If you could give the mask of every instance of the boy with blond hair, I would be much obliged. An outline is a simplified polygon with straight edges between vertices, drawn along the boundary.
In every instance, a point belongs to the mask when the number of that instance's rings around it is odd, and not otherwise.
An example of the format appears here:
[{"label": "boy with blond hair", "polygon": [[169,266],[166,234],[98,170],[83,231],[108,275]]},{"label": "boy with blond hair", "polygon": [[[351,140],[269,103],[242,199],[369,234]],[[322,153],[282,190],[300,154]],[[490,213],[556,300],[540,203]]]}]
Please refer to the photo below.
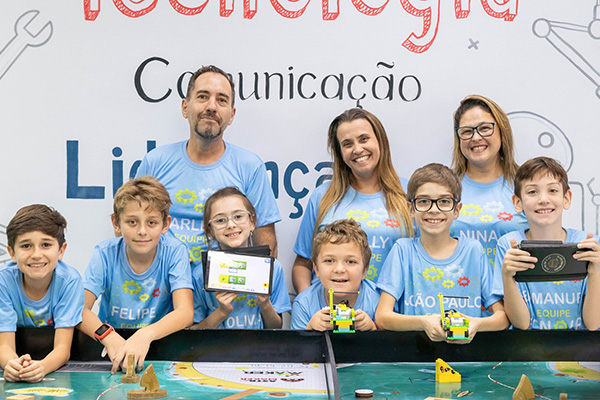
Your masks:
[{"label": "boy with blond hair", "polygon": [[292,310],[291,328],[322,331],[334,329],[330,319],[329,288],[339,293],[334,298],[344,302],[355,310],[355,330],[375,330],[374,316],[379,296],[374,283],[364,279],[368,269],[371,256],[367,235],[354,220],[338,220],[328,225],[314,238],[312,248],[313,261],[316,275],[319,279],[295,298]]},{"label": "boy with blond hair", "polygon": [[[454,238],[450,236],[450,227],[459,214],[460,208],[461,183],[455,173],[444,165],[433,163],[416,170],[410,178],[407,189],[411,213],[419,228],[420,236],[413,238],[403,238],[396,241],[384,264],[377,285],[382,292],[376,315],[378,327],[388,330],[423,330],[433,342],[446,340],[446,332],[442,330],[438,294],[453,296],[445,299],[444,309],[453,309],[469,317],[469,341],[480,331],[500,330],[509,327],[500,297],[492,294],[493,272],[481,244],[476,240],[465,237]],[[493,315],[484,318],[482,308],[491,308]]]},{"label": "boy with blond hair", "polygon": [[[4,371],[4,379],[10,382],[21,381],[38,382],[64,364],[69,359],[74,327],[80,323],[83,306],[83,286],[81,278],[76,269],[66,264],[62,260],[66,247],[64,232],[67,222],[59,212],[45,205],[35,204],[20,209],[9,223],[6,230],[8,242],[8,250],[13,262],[0,267],[0,364]],[[16,327],[41,327],[54,326],[55,332],[53,349],[43,360],[33,360],[28,353],[20,356],[16,353],[15,336]]]},{"label": "boy with blond hair", "polygon": [[[193,302],[191,272],[186,246],[178,240],[165,236],[171,220],[168,214],[171,202],[168,192],[155,178],[144,176],[125,183],[117,192],[114,199],[114,212],[111,217],[114,229],[121,237],[111,238],[97,245],[84,276],[85,306],[80,330],[104,344],[113,365],[112,372],[116,372],[120,366],[125,367],[126,354],[134,354],[138,370],[142,367],[151,342],[191,325],[193,318]],[[112,327],[138,329],[127,341]],[[99,296],[102,296],[98,316],[90,310]]]},{"label": "boy with blond hair", "polygon": [[[554,159],[546,157],[537,157],[526,162],[517,170],[513,200],[515,210],[524,212],[530,229],[512,232],[501,237],[498,242],[495,262],[502,265],[502,273],[495,275],[494,289],[497,294],[503,295],[507,315],[514,327],[521,329],[583,329],[596,330],[600,328],[600,247],[596,234],[562,227],[562,213],[571,206],[572,193],[569,187],[567,174],[563,167]],[[518,249],[518,243],[524,240],[555,240],[571,243],[578,243],[579,251],[573,255],[574,259],[588,262],[587,278],[581,280],[558,282],[516,282],[515,277],[516,272],[532,268],[537,259],[524,250]]]}]

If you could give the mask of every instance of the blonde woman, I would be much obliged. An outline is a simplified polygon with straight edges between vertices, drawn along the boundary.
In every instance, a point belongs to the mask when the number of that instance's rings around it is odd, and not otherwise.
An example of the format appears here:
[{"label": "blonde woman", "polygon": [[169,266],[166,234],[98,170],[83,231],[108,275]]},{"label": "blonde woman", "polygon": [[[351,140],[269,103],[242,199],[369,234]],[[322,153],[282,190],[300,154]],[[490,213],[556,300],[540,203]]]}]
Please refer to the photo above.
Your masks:
[{"label": "blonde woman", "polygon": [[[414,231],[408,209],[406,196],[399,178],[393,168],[387,135],[381,122],[372,114],[364,109],[353,108],[336,117],[330,125],[328,135],[328,148],[333,157],[333,175],[332,180],[316,188],[309,200],[293,251],[297,254],[292,271],[293,284],[297,294],[309,287],[313,278],[313,269],[311,249],[313,236],[326,225],[336,220],[350,218],[356,220],[367,234],[372,252],[367,278],[376,281],[379,268],[395,241],[401,237],[414,236]],[[344,279],[342,272],[339,279]]]},{"label": "blonde woman", "polygon": [[[494,101],[479,95],[471,95],[463,99],[454,116],[454,135],[453,168],[461,180],[463,205],[459,218],[451,227],[451,235],[457,237],[463,235],[481,241],[489,260],[493,263],[498,238],[506,233],[527,227],[526,217],[514,210],[512,199],[515,175],[518,168],[514,155],[513,133],[507,115]],[[494,268],[499,272],[500,265]]]}]

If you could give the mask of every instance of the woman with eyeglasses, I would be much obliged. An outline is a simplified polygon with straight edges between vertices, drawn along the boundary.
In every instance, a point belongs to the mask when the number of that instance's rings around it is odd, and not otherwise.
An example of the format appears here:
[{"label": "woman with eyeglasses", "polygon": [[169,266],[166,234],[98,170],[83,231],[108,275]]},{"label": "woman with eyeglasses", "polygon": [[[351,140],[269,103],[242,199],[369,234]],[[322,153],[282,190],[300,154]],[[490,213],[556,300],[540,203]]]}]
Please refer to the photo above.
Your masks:
[{"label": "woman with eyeglasses", "polygon": [[527,226],[526,217],[514,210],[512,200],[514,179],[518,166],[515,160],[512,130],[507,115],[494,101],[479,95],[471,95],[463,99],[454,116],[454,145],[452,165],[455,171],[462,181],[462,198],[463,206],[458,220],[454,222],[450,232],[454,236],[468,236],[481,242],[489,259],[493,263],[497,240],[504,234]]},{"label": "woman with eyeglasses", "polygon": [[414,231],[410,216],[405,192],[392,164],[388,139],[384,127],[376,116],[362,108],[354,108],[344,112],[335,118],[330,125],[328,133],[328,146],[333,158],[333,179],[317,187],[310,197],[299,231],[294,248],[297,255],[292,271],[292,280],[297,293],[309,287],[314,276],[311,258],[313,236],[326,225],[336,220],[350,218],[356,220],[367,234],[373,255],[366,278],[376,281],[379,269],[395,241],[401,237],[414,236]]}]

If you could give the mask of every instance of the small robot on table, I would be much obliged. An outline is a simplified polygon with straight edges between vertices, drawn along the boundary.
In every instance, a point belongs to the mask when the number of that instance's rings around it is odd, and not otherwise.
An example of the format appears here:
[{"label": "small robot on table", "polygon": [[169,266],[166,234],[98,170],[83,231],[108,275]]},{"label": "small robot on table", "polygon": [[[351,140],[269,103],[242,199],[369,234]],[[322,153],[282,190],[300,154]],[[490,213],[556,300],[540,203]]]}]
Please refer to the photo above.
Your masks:
[{"label": "small robot on table", "polygon": [[[343,300],[339,303],[334,303],[333,299],[334,297],[334,290],[329,288],[330,320],[334,333],[355,333],[355,311],[349,304],[348,300]],[[336,292],[338,293],[359,295],[358,291],[354,292]]]},{"label": "small robot on table", "polygon": [[469,319],[453,309],[444,310],[443,301],[444,297],[449,298],[454,298],[469,299],[469,297],[459,296],[445,296],[440,293],[438,296],[440,304],[441,314],[441,324],[446,333],[446,340],[469,340]]}]

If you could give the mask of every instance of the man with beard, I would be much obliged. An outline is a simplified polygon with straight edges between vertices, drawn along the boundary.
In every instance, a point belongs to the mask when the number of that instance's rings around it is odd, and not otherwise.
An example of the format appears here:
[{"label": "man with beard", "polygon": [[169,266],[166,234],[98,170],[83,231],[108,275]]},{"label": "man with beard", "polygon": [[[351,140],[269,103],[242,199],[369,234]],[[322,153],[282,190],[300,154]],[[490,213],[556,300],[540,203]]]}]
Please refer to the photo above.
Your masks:
[{"label": "man with beard", "polygon": [[216,66],[209,65],[201,68],[191,76],[186,96],[182,101],[182,116],[188,120],[190,128],[189,140],[159,147],[146,154],[137,172],[137,177],[144,175],[151,175],[157,178],[169,191],[173,204],[170,209],[172,220],[169,232],[188,245],[190,257],[194,262],[200,261],[201,252],[209,247],[202,226],[205,200],[218,189],[228,186],[235,186],[248,197],[257,210],[257,222],[253,237],[254,245],[268,244],[276,256],[277,245],[274,224],[281,220],[273,192],[271,188],[264,163],[257,155],[223,140],[223,132],[233,121],[236,110],[234,106],[235,96],[234,82],[232,76]]}]

